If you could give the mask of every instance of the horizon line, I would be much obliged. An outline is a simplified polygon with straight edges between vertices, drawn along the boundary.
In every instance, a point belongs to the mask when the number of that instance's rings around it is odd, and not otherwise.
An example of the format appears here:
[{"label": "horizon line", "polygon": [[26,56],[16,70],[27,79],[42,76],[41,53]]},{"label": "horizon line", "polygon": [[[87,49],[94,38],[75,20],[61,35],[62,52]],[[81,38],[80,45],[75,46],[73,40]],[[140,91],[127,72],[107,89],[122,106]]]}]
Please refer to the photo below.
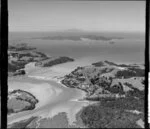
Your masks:
[{"label": "horizon line", "polygon": [[49,32],[98,32],[96,33],[101,32],[110,32],[113,33],[111,32],[116,33],[145,33],[145,31],[105,31],[107,30],[101,31],[87,30],[76,30],[78,31],[74,30],[76,31],[72,30],[55,30],[41,31],[33,31],[35,30],[30,31],[9,31],[8,29],[8,33],[16,33],[14,32],[18,33],[16,32],[20,33],[19,32],[23,33],[24,32],[24,33],[31,32],[43,32],[41,33],[46,32],[44,33]]}]

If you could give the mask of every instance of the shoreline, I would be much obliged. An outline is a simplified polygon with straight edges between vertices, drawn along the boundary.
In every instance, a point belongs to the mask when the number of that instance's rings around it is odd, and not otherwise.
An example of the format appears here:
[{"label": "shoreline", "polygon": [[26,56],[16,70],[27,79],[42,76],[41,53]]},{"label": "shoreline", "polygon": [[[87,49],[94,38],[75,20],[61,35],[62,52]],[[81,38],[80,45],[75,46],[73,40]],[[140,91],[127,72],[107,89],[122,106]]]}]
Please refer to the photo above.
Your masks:
[{"label": "shoreline", "polygon": [[[24,77],[31,78],[39,80],[43,80],[44,81],[40,84],[39,85],[41,85],[39,88],[42,87],[40,88],[44,87],[42,86],[44,82],[45,79],[45,82],[46,80],[45,85],[49,79],[49,81],[54,81],[56,83],[60,85],[64,88],[66,88],[71,89],[60,82],[63,78],[58,76],[54,78],[49,77],[35,76],[30,75],[26,74],[28,75],[22,76],[22,78]],[[69,100],[72,103],[73,102],[86,103],[89,102],[84,100],[85,94],[86,93],[81,90],[78,91],[80,91],[82,95],[77,95],[73,98]],[[10,120],[9,125],[15,122],[20,122],[18,121],[25,119],[23,118],[27,118],[31,116],[29,115],[22,116],[24,117],[17,117],[15,121],[15,119]],[[54,100],[52,98],[52,100],[50,99],[50,100],[46,101],[46,102],[43,106],[43,103],[40,107],[38,106],[36,105],[35,109],[33,110],[31,110],[31,112],[35,110],[39,111],[38,109],[42,108],[45,105],[50,104],[48,103]],[[30,92],[30,88],[29,90],[28,87],[29,86],[25,87],[25,91],[26,90],[35,96],[36,96],[36,97],[39,101],[39,103],[43,101],[43,99],[41,99],[37,98],[38,93],[37,95],[36,95]],[[12,118],[19,115],[17,114],[19,113],[13,113],[13,114],[6,116],[11,119]],[[10,91],[11,89],[11,91],[19,88],[18,86],[19,82],[15,87],[11,87],[10,85],[9,90]],[[38,85],[36,84],[34,84],[34,82],[32,87],[31,85],[31,89],[35,90],[35,85],[37,89],[38,87],[37,87]],[[64,110],[63,107],[57,108],[59,108],[59,112],[58,113],[61,112]],[[25,114],[27,113],[28,114],[29,110],[27,111],[23,111],[25,112],[19,112]],[[66,110],[67,115],[70,116],[72,115],[68,113],[71,112]],[[37,113],[37,117],[38,116],[40,117],[42,114]],[[28,85],[26,84],[31,82],[24,82],[26,83],[22,82],[25,83],[22,85]],[[81,106],[77,107],[80,109],[84,108],[79,104]],[[75,114],[75,118],[78,112],[78,110]],[[20,88],[20,89],[24,89],[24,86]],[[43,93],[40,89],[38,91]],[[55,98],[52,94],[51,96],[54,98]],[[36,113],[33,113],[33,115],[36,115]],[[48,116],[51,118],[53,118],[53,115],[52,117]],[[47,98],[49,99],[49,98],[50,97],[45,97]],[[14,80],[9,79],[12,81]],[[89,104],[90,103],[86,104],[89,105]],[[43,113],[45,114],[47,112]],[[42,116],[44,117],[46,115]],[[15,78],[17,78],[16,76]],[[32,83],[30,84],[32,85]],[[77,88],[76,90],[78,90]],[[55,113],[57,114],[57,112]],[[11,84],[12,86],[12,83]],[[62,108],[62,111],[61,110]]]},{"label": "shoreline", "polygon": [[[73,69],[74,68],[70,65],[69,64],[71,63],[65,63],[67,64],[63,64],[55,66],[48,68],[39,68],[36,72],[36,69],[38,67],[34,67],[34,66],[30,69],[33,70],[30,74],[30,72],[25,75],[22,76],[22,78],[27,77],[25,78],[35,79],[34,81],[38,80],[39,83],[41,80],[41,86],[42,90],[38,89],[37,86],[38,83],[36,84],[35,85],[37,89],[38,93],[35,95],[39,95],[39,97],[41,93],[44,94],[46,101],[42,98],[41,101],[41,102],[45,101],[45,104],[46,105],[42,105],[39,109],[32,112],[29,111],[28,115],[23,115],[27,113],[22,113],[23,117],[19,115],[16,115],[16,119],[12,120],[13,117],[10,118],[10,123],[14,123],[14,121],[19,121],[25,118],[27,118],[31,115],[29,113],[34,116],[34,115],[40,117],[42,116],[42,118],[52,118],[56,115],[61,112],[65,112],[66,113],[68,117],[68,121],[71,121],[71,123],[75,121],[77,121],[77,119],[74,119],[80,110],[89,105],[95,103],[97,103],[97,101],[92,101],[86,100],[87,94],[87,92],[78,87],[76,88],[70,87],[64,84],[63,84],[62,80],[64,79],[64,75],[66,75],[69,71]],[[61,95],[57,97],[57,92],[55,91],[55,84],[53,82],[51,86],[51,83],[49,83],[47,82],[52,81],[58,84],[59,84],[57,88],[57,84],[56,86],[56,90],[58,87],[58,89],[62,87],[62,92],[64,87],[68,89],[75,89],[70,92],[70,95],[69,92],[67,92],[71,90],[64,90],[64,93],[66,92],[67,93],[65,97],[65,93],[63,97],[63,94],[61,99]],[[54,88],[54,89],[52,89],[50,88],[50,92],[53,92],[51,96],[50,97],[45,94],[47,90],[47,88],[44,92],[43,87],[44,89],[46,88],[42,85],[45,83],[46,85],[48,83],[49,85],[49,86]],[[51,98],[54,103],[56,102],[56,104],[52,105],[52,108],[51,105]],[[74,94],[72,94],[75,90],[79,91],[81,91]],[[32,89],[35,90],[35,88],[33,85]],[[27,82],[30,83],[30,82],[31,81]],[[42,95],[40,96],[43,97]],[[55,98],[56,96],[56,100]]]},{"label": "shoreline", "polygon": [[[53,81],[54,81],[54,82],[59,84],[65,88],[69,88],[73,89],[73,88],[67,86],[61,82],[62,80],[63,79],[61,76],[62,79],[58,79],[58,77],[54,78],[49,78],[37,76],[29,76],[27,77],[32,78],[40,80]],[[83,101],[90,102],[84,98],[88,97],[87,96],[87,92],[79,88],[74,88],[74,89],[79,90],[81,91],[83,95],[82,98],[77,99],[73,99],[70,101],[75,101],[78,102],[76,101],[80,102]]]}]

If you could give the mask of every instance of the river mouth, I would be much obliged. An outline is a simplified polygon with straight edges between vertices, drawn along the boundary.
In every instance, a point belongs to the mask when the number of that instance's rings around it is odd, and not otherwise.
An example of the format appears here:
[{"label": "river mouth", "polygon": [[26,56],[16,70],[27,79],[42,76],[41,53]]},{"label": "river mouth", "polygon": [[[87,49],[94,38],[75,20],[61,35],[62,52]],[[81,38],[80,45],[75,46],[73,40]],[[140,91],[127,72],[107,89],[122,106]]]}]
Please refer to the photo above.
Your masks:
[{"label": "river mouth", "polygon": [[34,95],[39,101],[39,103],[37,103],[35,109],[12,114],[10,115],[8,115],[8,125],[9,125],[15,122],[19,122],[20,121],[34,116],[42,118],[51,118],[60,113],[65,112],[67,115],[67,119],[68,117],[69,124],[71,124],[76,121],[76,113],[84,106],[88,105],[90,103],[86,101],[78,101],[78,99],[84,98],[85,94],[83,91],[73,88],[67,88],[62,85],[55,80],[47,80],[33,78],[26,76],[23,77],[16,78],[10,79],[8,81],[8,91],[18,89],[26,91]]},{"label": "river mouth", "polygon": [[[75,69],[76,67],[81,66],[87,66],[85,65],[92,63],[88,61],[90,60],[84,59],[86,60],[78,60],[74,62],[56,65],[56,66],[44,68],[40,67],[35,67],[34,63],[33,62],[26,65],[25,68],[27,74],[23,76],[9,77],[8,80],[8,91],[18,89],[26,91],[34,95],[39,101],[36,105],[35,109],[31,110],[24,111],[8,115],[8,123],[6,124],[10,125],[32,117],[37,117],[40,119],[46,119],[49,124],[49,119],[53,118],[60,113],[66,113],[67,121],[68,119],[68,124],[71,125],[77,121],[76,116],[76,115],[83,107],[87,106],[93,102],[89,101],[91,102],[82,99],[87,95],[84,91],[74,88],[69,88],[62,84],[61,85],[61,81],[65,75],[66,75]],[[49,125],[45,125],[40,128],[51,128],[51,126]],[[57,120],[55,120],[56,125],[55,127],[56,129],[59,124],[60,120],[59,119],[57,124]]]}]

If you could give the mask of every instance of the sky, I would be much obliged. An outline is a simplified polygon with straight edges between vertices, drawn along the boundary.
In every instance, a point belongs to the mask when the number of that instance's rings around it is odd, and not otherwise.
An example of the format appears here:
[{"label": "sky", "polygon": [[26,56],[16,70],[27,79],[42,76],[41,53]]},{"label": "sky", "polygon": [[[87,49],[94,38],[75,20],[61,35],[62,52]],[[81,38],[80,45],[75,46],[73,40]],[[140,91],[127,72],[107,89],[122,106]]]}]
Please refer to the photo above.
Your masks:
[{"label": "sky", "polygon": [[55,0],[8,0],[9,20],[9,32],[26,31],[55,31],[73,29],[79,29],[87,31],[95,31],[126,32],[145,32],[145,1],[81,1]]}]

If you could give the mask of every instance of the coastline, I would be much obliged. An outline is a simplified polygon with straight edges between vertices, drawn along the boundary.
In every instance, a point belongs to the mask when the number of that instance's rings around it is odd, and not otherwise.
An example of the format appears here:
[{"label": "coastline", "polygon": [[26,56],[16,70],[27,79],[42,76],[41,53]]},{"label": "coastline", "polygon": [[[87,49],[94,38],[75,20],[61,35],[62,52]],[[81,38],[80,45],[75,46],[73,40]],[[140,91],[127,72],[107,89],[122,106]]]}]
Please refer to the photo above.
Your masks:
[{"label": "coastline", "polygon": [[[41,108],[42,110],[35,110],[38,109],[37,107],[32,111],[35,113],[31,114],[31,115],[36,116],[38,116],[44,118],[52,118],[61,112],[65,112],[66,113],[68,117],[68,121],[71,121],[70,123],[75,122],[70,120],[74,119],[75,116],[86,106],[84,105],[88,106],[90,104],[95,103],[97,102],[94,102],[86,100],[85,99],[87,93],[83,90],[79,88],[72,88],[67,86],[61,82],[66,74],[70,73],[70,71],[74,70],[74,67],[76,68],[82,62],[77,61],[69,63],[70,62],[63,64],[58,65],[51,67],[45,68],[41,67],[37,67],[31,64],[32,68],[29,64],[28,66],[29,70],[25,76],[23,74],[22,78],[26,77],[32,79],[30,80],[35,79],[34,81],[38,80],[40,86],[38,87],[36,83],[31,89],[32,89],[31,92],[36,96],[40,97],[40,101],[38,102],[43,102],[43,100],[45,101],[45,105],[43,105],[39,106],[39,109]],[[55,89],[56,88],[52,89],[51,84],[50,82],[48,86],[49,88],[49,90],[46,89],[44,83],[47,84],[48,81],[52,81],[58,84],[59,84],[60,88],[62,87],[66,89],[69,89],[78,90],[82,92],[78,97],[78,93],[74,98],[67,97],[70,99],[67,99],[67,103],[63,104],[59,104],[55,105],[54,109],[46,109],[46,110],[43,108],[42,107],[46,105],[49,106],[52,100],[55,104],[55,99],[57,104],[58,103],[57,100],[59,97],[61,99],[59,95],[61,92],[58,93]],[[11,121],[12,124],[14,121],[18,121],[23,119],[29,117],[30,115],[26,115],[22,117],[18,117],[18,119]],[[25,84],[26,89],[28,90],[31,88],[27,88]],[[86,66],[82,64],[81,66]],[[73,104],[73,103],[77,103],[78,104]],[[74,108],[74,111],[70,111],[73,110]],[[70,103],[68,102],[69,100],[70,102]],[[74,64],[74,66],[73,65],[71,64]],[[44,95],[44,99],[43,97]],[[56,96],[56,100],[55,98]]]},{"label": "coastline", "polygon": [[[60,77],[50,78],[52,77],[47,78],[49,77],[45,78],[47,77],[35,76],[30,76],[30,75],[27,77],[36,79],[40,80],[53,81],[61,85],[62,87],[70,89],[68,88],[72,88],[71,87],[67,87],[66,85],[61,82],[64,78],[62,76],[60,80]],[[88,96],[86,94],[88,93],[83,90],[79,88],[75,88],[73,89],[80,90],[81,91],[83,95],[82,96],[81,98],[77,99],[73,99],[70,101],[74,101],[78,102],[76,101],[81,102],[81,101],[90,102],[88,100],[84,100],[86,99],[84,98]]]},{"label": "coastline", "polygon": [[[61,80],[64,78],[59,76],[47,77],[40,75],[42,76],[37,76],[30,74],[30,72],[20,78],[23,80],[24,76],[26,78],[30,78],[32,81],[32,78],[39,81],[42,80],[43,80],[39,87],[38,85],[33,83],[34,84],[25,83],[24,86],[23,86],[18,83],[17,86],[13,87],[14,88],[9,87],[9,92],[10,90],[19,89],[19,87],[20,85],[22,90],[22,87],[25,91],[26,90],[35,96],[39,101],[39,103],[38,103],[33,111],[35,111],[41,108],[45,105],[54,100],[48,100],[47,102],[45,101],[46,99],[47,98],[55,98],[54,95],[57,92],[55,91],[51,91],[45,89],[46,87],[50,87],[50,85],[46,85],[47,81],[52,81],[58,84],[64,88],[67,89],[73,89],[71,88],[70,88],[61,83]],[[78,96],[78,95],[68,101],[72,102],[70,103],[75,102],[80,103],[78,109],[76,109],[75,117],[79,110],[83,108],[84,104],[81,103],[84,103],[88,103],[89,102],[82,99],[85,97],[85,94],[83,90],[81,90],[79,91],[83,94]],[[59,107],[58,106],[59,110],[55,112],[57,116],[57,112],[63,112],[63,110],[69,115],[69,118],[74,117],[65,109],[71,110],[67,108],[69,107],[63,109],[63,108],[64,107]],[[26,115],[24,116],[16,119],[16,120],[14,119],[7,124],[11,124],[18,121],[25,119],[25,118],[29,118],[30,115]],[[9,117],[7,118],[12,118],[19,114],[15,113],[7,116]],[[9,81],[16,81],[19,76],[17,77],[18,76],[14,77],[17,78],[14,80],[10,78],[14,78],[13,77],[9,77]],[[42,115],[42,111],[39,115],[39,113],[37,113],[37,116],[39,116],[43,118],[47,116],[43,115],[45,116]],[[53,118],[54,116],[50,113],[48,116],[48,118]],[[48,91],[49,97],[47,97],[46,92]],[[26,111],[25,112],[20,112],[24,114],[26,114]],[[46,81],[44,87],[44,80]],[[41,92],[42,94],[41,96],[39,96]],[[43,98],[43,97],[43,93],[45,97]],[[46,102],[45,104],[43,101],[43,100]],[[80,89],[76,89],[74,90],[78,90]],[[41,104],[38,104],[42,102],[41,106]],[[36,117],[36,113],[34,113],[35,115]],[[23,81],[22,85],[24,83]],[[60,94],[60,93],[61,92],[57,93]],[[31,112],[29,111],[27,111],[27,112]],[[37,90],[34,89],[36,88]],[[45,92],[42,91],[44,90]],[[11,84],[13,84],[12,82]],[[51,96],[50,94],[51,92]],[[87,105],[89,104],[85,104]],[[52,93],[53,92],[55,93]],[[45,114],[46,112],[45,113],[43,112]]]}]

